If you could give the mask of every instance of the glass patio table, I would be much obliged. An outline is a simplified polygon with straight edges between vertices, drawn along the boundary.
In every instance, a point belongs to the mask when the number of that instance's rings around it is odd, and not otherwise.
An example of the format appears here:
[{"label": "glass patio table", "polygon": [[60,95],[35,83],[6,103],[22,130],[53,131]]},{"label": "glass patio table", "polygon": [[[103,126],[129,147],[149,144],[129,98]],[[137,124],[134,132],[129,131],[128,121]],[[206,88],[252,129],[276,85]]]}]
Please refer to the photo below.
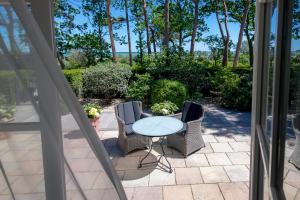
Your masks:
[{"label": "glass patio table", "polygon": [[[140,162],[138,168],[140,168],[144,165],[152,164],[156,164],[158,165],[160,163],[164,166],[168,168],[168,172],[172,173],[172,169],[170,163],[167,158],[166,159],[165,152],[163,146],[163,140],[166,136],[178,133],[183,127],[183,123],[179,120],[175,118],[171,117],[163,116],[153,116],[155,117],[150,117],[144,118],[135,122],[132,127],[134,132],[137,134],[145,136],[151,138],[150,150]],[[155,137],[159,137],[158,143],[161,148],[162,152],[157,161],[144,163],[143,162],[150,154],[153,148],[154,143],[151,139]],[[167,162],[168,166],[161,162],[161,159],[164,157]]]}]

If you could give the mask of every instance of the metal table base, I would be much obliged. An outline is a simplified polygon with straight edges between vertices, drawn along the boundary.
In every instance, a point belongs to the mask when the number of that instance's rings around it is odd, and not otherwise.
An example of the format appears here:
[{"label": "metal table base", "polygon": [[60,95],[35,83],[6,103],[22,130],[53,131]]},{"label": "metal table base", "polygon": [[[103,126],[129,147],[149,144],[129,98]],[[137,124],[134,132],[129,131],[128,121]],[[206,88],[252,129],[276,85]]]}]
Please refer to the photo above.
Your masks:
[{"label": "metal table base", "polygon": [[[167,172],[172,173],[173,171],[171,167],[171,165],[166,156],[165,157],[165,152],[163,146],[163,142],[165,137],[159,137],[159,138],[158,142],[153,142],[151,136],[151,142],[149,151],[140,161],[138,168],[141,168],[146,165],[156,164],[160,167]],[[150,154],[153,148],[154,143],[158,143],[162,151],[162,153],[156,161],[149,162],[143,163],[143,162]],[[168,165],[167,165],[162,162],[162,158],[164,158],[167,162]],[[164,168],[158,165],[160,164],[162,165],[166,168]],[[167,168],[168,170],[164,169]]]}]

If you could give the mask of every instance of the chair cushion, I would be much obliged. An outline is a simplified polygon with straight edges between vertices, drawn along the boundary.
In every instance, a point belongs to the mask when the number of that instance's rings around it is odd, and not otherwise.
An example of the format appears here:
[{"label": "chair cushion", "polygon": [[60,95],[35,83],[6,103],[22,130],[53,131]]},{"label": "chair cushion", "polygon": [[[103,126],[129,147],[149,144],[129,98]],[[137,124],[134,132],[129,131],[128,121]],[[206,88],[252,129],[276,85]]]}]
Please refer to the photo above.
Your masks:
[{"label": "chair cushion", "polygon": [[183,127],[179,132],[178,130],[177,134],[180,135],[184,136],[186,134],[187,128],[187,124],[185,123],[183,123]]},{"label": "chair cushion", "polygon": [[132,124],[128,124],[130,125],[125,125],[124,129],[126,134],[126,135],[130,135],[134,134],[134,132],[132,128]]},{"label": "chair cushion", "polygon": [[141,111],[139,106],[139,102],[137,101],[133,101],[131,102],[121,103],[117,106],[118,112],[119,117],[124,120],[125,124],[127,125],[132,124],[136,121],[140,119],[141,115]]},{"label": "chair cushion", "polygon": [[181,120],[186,123],[187,122],[199,119],[203,114],[203,109],[201,105],[193,102],[188,101],[184,103],[183,111],[182,112],[182,116]]}]

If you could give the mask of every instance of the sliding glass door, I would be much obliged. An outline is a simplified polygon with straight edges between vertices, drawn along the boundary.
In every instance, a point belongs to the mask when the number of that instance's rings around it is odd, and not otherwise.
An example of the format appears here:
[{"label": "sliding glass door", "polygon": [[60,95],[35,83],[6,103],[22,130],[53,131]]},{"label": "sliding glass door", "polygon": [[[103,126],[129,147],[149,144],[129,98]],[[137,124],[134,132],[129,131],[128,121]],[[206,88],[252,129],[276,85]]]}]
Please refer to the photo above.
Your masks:
[{"label": "sliding glass door", "polygon": [[300,199],[300,139],[299,135],[300,117],[300,61],[300,44],[299,37],[300,29],[299,0],[293,1],[276,0],[276,1],[266,0],[257,1],[256,22],[255,58],[253,86],[252,125],[252,145],[251,168],[251,188],[250,199]]}]

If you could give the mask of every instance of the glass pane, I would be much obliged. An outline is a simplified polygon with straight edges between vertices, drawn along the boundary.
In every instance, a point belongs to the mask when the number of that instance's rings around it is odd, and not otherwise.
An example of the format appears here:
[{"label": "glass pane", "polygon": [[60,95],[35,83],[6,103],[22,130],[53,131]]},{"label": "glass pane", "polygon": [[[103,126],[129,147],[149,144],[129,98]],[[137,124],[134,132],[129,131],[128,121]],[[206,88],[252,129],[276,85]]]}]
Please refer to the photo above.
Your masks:
[{"label": "glass pane", "polygon": [[272,103],[273,83],[273,72],[275,63],[274,59],[275,55],[275,45],[276,37],[277,21],[277,17],[278,13],[277,4],[275,2],[273,9],[272,7],[271,27],[270,39],[269,46],[269,55],[267,73],[267,91],[267,95],[265,98],[266,104],[265,113],[266,117],[264,127],[265,136],[266,136],[268,142],[270,142],[271,136],[272,115]]},{"label": "glass pane", "polygon": [[[52,77],[63,77],[59,67],[53,64],[54,71],[50,77],[48,61],[53,58],[53,63],[57,63],[50,53],[46,59],[40,57],[39,50],[34,47],[28,33],[18,17],[16,12],[9,3],[0,4],[0,19],[6,23],[0,23],[0,160],[3,165],[3,169],[0,174],[0,199],[11,199],[13,194],[19,199],[45,199],[45,185],[43,160],[46,164],[43,154],[47,158],[52,155],[57,155],[57,159],[62,158],[65,168],[65,183],[67,199],[119,199],[114,184],[119,183],[117,178],[112,178],[115,172],[110,165],[107,153],[96,132],[91,127],[90,123],[85,123],[79,116],[85,115],[82,109],[68,109],[73,101],[70,96],[61,93],[49,97],[45,94],[54,93],[67,89],[66,84],[55,85]],[[20,131],[7,132],[6,129],[17,129]],[[59,145],[58,139],[62,140],[63,145]],[[42,91],[45,84],[47,91]],[[94,152],[101,152],[97,157]],[[12,194],[8,191],[11,186]],[[56,138],[61,133],[61,138]],[[26,8],[20,12],[24,12]],[[33,131],[28,129],[38,130]]]},{"label": "glass pane", "polygon": [[295,1],[293,18],[293,25],[292,29],[293,33],[292,38],[291,54],[290,77],[290,83],[288,113],[287,118],[286,141],[285,158],[284,183],[283,187],[286,199],[300,199],[300,28],[300,17],[299,19],[300,13],[300,0]]}]

